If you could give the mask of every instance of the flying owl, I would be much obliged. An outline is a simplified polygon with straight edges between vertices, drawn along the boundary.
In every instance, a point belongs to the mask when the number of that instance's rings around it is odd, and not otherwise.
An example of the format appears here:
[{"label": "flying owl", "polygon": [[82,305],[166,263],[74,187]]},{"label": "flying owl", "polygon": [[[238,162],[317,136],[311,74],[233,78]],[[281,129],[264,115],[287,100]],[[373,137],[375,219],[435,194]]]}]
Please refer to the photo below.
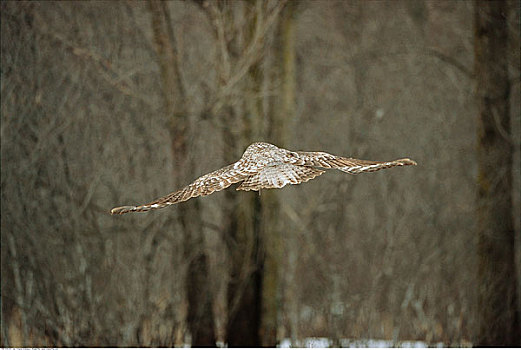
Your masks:
[{"label": "flying owl", "polygon": [[416,165],[416,162],[408,158],[404,158],[392,161],[372,161],[341,157],[322,152],[314,152],[290,151],[268,143],[256,142],[247,147],[241,158],[233,164],[229,165],[200,177],[185,187],[149,203],[135,206],[125,206],[113,208],[111,214],[122,214],[132,212],[142,212],[166,207],[178,203],[183,202],[195,197],[209,195],[216,191],[220,191],[237,182],[243,182],[235,190],[254,191],[259,191],[260,189],[281,188],[288,184],[299,184],[310,180],[322,174],[329,169],[336,169],[351,174],[356,174],[364,172],[372,172],[397,166]]}]

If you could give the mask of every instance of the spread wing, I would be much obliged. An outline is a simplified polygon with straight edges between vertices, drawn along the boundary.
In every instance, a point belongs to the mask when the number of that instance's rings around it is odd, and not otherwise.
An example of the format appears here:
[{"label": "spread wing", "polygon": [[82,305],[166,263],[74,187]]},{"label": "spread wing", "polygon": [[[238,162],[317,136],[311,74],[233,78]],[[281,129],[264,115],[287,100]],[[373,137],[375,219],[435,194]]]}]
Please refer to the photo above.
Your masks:
[{"label": "spread wing", "polygon": [[[263,188],[281,188],[288,184],[299,184],[310,180],[324,173],[326,169],[337,169],[347,173],[354,174],[376,171],[397,166],[416,165],[414,161],[407,158],[390,161],[375,161],[361,160],[336,156],[323,152],[294,152],[282,149],[275,146],[263,143],[256,143],[249,146],[240,161],[200,177],[182,189],[167,195],[147,204],[135,206],[125,206],[113,208],[110,214],[122,214],[130,212],[143,212],[164,207],[188,200],[195,197],[208,195],[216,191],[222,190],[237,182],[244,181],[236,190],[257,191]],[[266,146],[272,147],[266,151]],[[279,160],[274,162],[274,158]]]},{"label": "spread wing", "polygon": [[388,168],[399,166],[416,165],[416,162],[408,158],[404,158],[391,161],[378,161],[362,160],[351,158],[347,158],[333,155],[323,152],[292,152],[292,156],[289,157],[289,162],[292,164],[317,167],[329,169],[337,169],[347,173],[354,174],[365,172],[372,172]]},{"label": "spread wing", "polygon": [[281,188],[288,184],[298,184],[309,181],[325,172],[324,170],[317,169],[310,167],[282,163],[274,166],[266,166],[257,173],[246,178],[246,179],[236,190],[250,191],[249,190],[257,191],[263,188]]},{"label": "spread wing", "polygon": [[228,187],[232,184],[244,180],[250,174],[243,169],[241,161],[235,163],[200,177],[190,184],[179,190],[146,204],[134,206],[125,206],[113,208],[110,214],[124,214],[130,212],[143,212],[151,210],[163,208],[178,203],[183,202],[195,197],[209,195],[216,191],[222,190]]}]

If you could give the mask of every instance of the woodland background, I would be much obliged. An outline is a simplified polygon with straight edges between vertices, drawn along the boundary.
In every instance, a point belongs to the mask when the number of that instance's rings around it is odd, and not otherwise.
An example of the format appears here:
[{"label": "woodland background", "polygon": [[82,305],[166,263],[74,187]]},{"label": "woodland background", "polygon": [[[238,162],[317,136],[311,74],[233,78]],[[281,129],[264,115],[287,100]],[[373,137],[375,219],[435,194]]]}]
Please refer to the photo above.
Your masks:
[{"label": "woodland background", "polygon": [[[465,1],[191,1],[1,2],[1,160],[2,346],[108,346],[241,345],[272,346],[289,337],[295,346],[307,337],[327,337],[337,346],[343,338],[362,339],[419,340],[455,345],[484,344],[519,344],[520,232],[520,154],[520,9],[518,1],[484,3]],[[108,212],[114,206],[147,202],[186,184],[201,175],[237,160],[249,143],[262,140],[293,150],[316,150],[364,159],[387,160],[410,156],[419,165],[354,176],[332,172],[306,184],[255,194],[231,189],[155,212],[113,217]],[[479,200],[488,194],[508,199],[492,217],[507,227],[486,221]],[[497,260],[482,240],[486,223],[505,243]],[[510,302],[495,315],[485,314],[486,295]],[[495,120],[489,131],[500,143],[483,143],[480,120]],[[491,173],[508,180],[501,191],[478,180]],[[492,86],[507,86],[496,101],[478,92]],[[479,31],[479,23],[491,13],[499,13],[491,23],[498,31]],[[487,283],[486,267],[505,260],[505,270],[492,269],[493,283]],[[497,149],[506,145],[493,159],[483,159],[480,146]],[[482,45],[498,45],[498,50],[482,50]],[[489,104],[503,106],[487,115]],[[505,84],[488,84],[486,79],[498,79]],[[491,66],[504,74],[487,74]]]}]

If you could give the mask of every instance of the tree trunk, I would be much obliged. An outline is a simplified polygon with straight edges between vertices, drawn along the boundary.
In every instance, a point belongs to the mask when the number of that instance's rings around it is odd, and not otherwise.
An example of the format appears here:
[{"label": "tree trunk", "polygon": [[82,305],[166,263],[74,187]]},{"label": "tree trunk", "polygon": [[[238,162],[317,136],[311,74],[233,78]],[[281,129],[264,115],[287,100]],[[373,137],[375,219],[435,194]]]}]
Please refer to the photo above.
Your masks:
[{"label": "tree trunk", "polygon": [[196,200],[187,205],[180,207],[180,218],[185,235],[185,258],[189,262],[186,280],[188,306],[187,321],[192,340],[191,347],[216,347],[215,328],[212,307],[212,291],[210,287],[208,261],[204,246],[204,241],[201,223],[196,219],[200,217],[200,209]]},{"label": "tree trunk", "polygon": [[[277,334],[282,304],[282,293],[281,289],[282,277],[282,267],[284,263],[284,245],[291,261],[296,259],[294,247],[290,242],[294,237],[293,232],[288,232],[289,226],[282,224],[280,191],[274,190],[265,190],[260,199],[262,211],[261,239],[263,247],[262,306],[261,325],[260,331],[262,346],[274,348],[277,344]],[[289,147],[291,125],[296,113],[296,66],[295,43],[295,15],[297,2],[288,2],[283,10],[277,32],[278,42],[276,46],[277,50],[275,54],[277,74],[281,83],[278,98],[275,102],[275,108],[272,112],[268,130],[268,140],[282,147]],[[296,300],[290,300],[291,311],[295,313]],[[291,334],[296,335],[296,322],[290,322],[292,327]],[[290,295],[295,296],[293,286],[288,286]],[[293,273],[292,266],[289,266],[287,272]],[[286,233],[282,228],[286,227]]]},{"label": "tree trunk", "polygon": [[[259,347],[261,343],[259,330],[261,316],[263,260],[262,251],[262,243],[259,238],[260,228],[260,200],[257,193],[249,193],[240,192],[236,202],[229,228],[231,239],[228,245],[232,264],[231,279],[228,288],[229,319],[227,333],[227,342],[229,347]],[[258,128],[262,115],[262,104],[260,98],[251,98],[244,101],[243,107],[236,107],[234,113],[235,119],[242,118],[243,129],[240,135],[235,137],[236,141],[231,147],[231,154],[238,149],[243,150],[254,140],[260,136]],[[249,71],[249,76],[253,91],[258,92],[263,78],[258,64],[254,64]],[[233,140],[234,136],[228,135],[226,140]]]},{"label": "tree trunk", "polygon": [[[260,199],[257,193],[241,192],[235,202],[229,228],[231,238],[228,245],[231,261],[231,278],[228,287],[228,305],[229,319],[227,331],[227,342],[229,347],[261,347],[260,326],[261,319],[263,260],[263,243],[260,239],[261,214]],[[247,77],[243,83],[243,88],[254,92],[233,108],[234,119],[242,126],[240,135],[227,135],[226,140],[233,143],[227,153],[232,154],[238,150],[243,150],[252,142],[263,138],[262,122],[263,116],[263,99],[259,97],[264,77],[259,63],[254,63],[249,69]],[[260,19],[257,11],[248,31],[243,35],[247,37],[238,36],[236,44],[240,46],[251,42],[256,23]],[[258,1],[249,3],[258,11],[261,3]]]},{"label": "tree trunk", "polygon": [[507,3],[503,1],[475,1],[475,71],[477,83],[477,96],[479,109],[478,130],[478,250],[479,257],[478,278],[479,333],[476,344],[480,346],[520,346],[519,312],[517,303],[512,196],[512,181],[513,147],[510,136],[510,124],[508,66],[508,52]]},{"label": "tree trunk", "polygon": [[[280,316],[281,296],[280,287],[282,259],[282,245],[280,223],[280,206],[277,190],[263,190],[262,193],[229,193],[230,199],[233,195],[237,201],[231,211],[227,227],[231,269],[231,278],[228,287],[228,312],[227,343],[229,347],[268,346],[274,347],[277,343],[278,320]],[[265,75],[267,63],[263,60],[252,62],[239,88],[248,92],[242,101],[229,107],[226,115],[231,115],[235,125],[240,125],[240,134],[235,134],[229,130],[224,130],[227,149],[225,154],[238,155],[238,150],[243,151],[251,142],[265,140],[283,146],[288,142],[288,122],[295,113],[295,59],[293,35],[294,28],[292,11],[287,13],[277,33],[281,36],[280,44],[275,53],[275,68],[282,83],[280,90],[281,99],[268,99],[264,86],[270,77]],[[265,25],[265,3],[258,1],[245,2],[244,10],[253,11],[249,29],[238,34],[232,44],[240,48],[246,47],[257,40],[266,40],[255,38],[259,25]],[[231,50],[233,59],[240,61],[240,57],[236,57]],[[268,57],[272,52],[263,52]],[[228,163],[237,160],[229,158]]]},{"label": "tree trunk", "polygon": [[[185,257],[188,262],[188,269],[186,277],[186,291],[188,302],[187,322],[192,338],[192,346],[214,347],[216,343],[211,293],[208,272],[208,260],[204,248],[204,242],[201,222],[193,218],[200,218],[200,211],[197,201],[190,201],[179,207],[179,218],[182,229],[183,227]],[[152,18],[152,26],[161,74],[165,105],[165,111],[169,118],[169,130],[172,142],[172,152],[175,164],[174,169],[194,169],[187,152],[188,146],[188,121],[186,117],[185,94],[181,80],[175,45],[175,38],[166,2],[151,0],[149,2]],[[183,174],[177,173],[173,175],[178,178]],[[177,186],[183,185],[177,182]]]},{"label": "tree trunk", "polygon": [[258,225],[258,200],[253,193],[241,193],[242,198],[237,200],[237,205],[232,216],[232,221],[229,227],[230,237],[228,246],[231,260],[231,276],[228,288],[228,305],[229,317],[227,331],[227,342],[229,347],[260,347],[259,328],[260,319],[261,263],[259,256]]},{"label": "tree trunk", "polygon": [[[233,206],[230,210],[230,215],[226,230],[229,236],[226,240],[230,258],[230,281],[228,287],[228,314],[227,337],[226,341],[229,347],[260,347],[259,330],[260,314],[261,268],[262,260],[259,254],[259,201],[257,193],[228,191],[226,194]],[[234,155],[238,148],[243,150],[249,142],[251,130],[247,125],[239,140],[231,134],[225,136],[228,142],[226,154]],[[245,113],[240,109],[233,112],[230,107],[230,114],[237,118],[242,118]]]}]

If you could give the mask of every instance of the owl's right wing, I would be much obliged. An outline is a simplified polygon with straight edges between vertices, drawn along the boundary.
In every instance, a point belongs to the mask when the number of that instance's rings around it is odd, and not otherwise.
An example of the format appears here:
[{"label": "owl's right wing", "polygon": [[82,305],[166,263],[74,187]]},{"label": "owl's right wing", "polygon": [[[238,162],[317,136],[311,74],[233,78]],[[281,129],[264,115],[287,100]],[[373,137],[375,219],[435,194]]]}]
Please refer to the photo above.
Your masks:
[{"label": "owl's right wing", "polygon": [[322,152],[291,152],[289,159],[289,163],[294,164],[330,169],[337,169],[347,173],[354,174],[365,172],[372,172],[384,169],[398,166],[417,165],[416,162],[408,158],[404,158],[391,161],[378,161],[362,160],[337,156]]},{"label": "owl's right wing", "polygon": [[178,203],[183,202],[195,197],[209,195],[216,191],[220,191],[228,187],[232,184],[245,180],[251,174],[243,168],[241,161],[235,163],[222,168],[207,174],[200,177],[190,184],[179,190],[146,204],[134,206],[125,206],[113,208],[110,214],[123,214],[131,212],[143,212],[151,210],[163,208]]}]

